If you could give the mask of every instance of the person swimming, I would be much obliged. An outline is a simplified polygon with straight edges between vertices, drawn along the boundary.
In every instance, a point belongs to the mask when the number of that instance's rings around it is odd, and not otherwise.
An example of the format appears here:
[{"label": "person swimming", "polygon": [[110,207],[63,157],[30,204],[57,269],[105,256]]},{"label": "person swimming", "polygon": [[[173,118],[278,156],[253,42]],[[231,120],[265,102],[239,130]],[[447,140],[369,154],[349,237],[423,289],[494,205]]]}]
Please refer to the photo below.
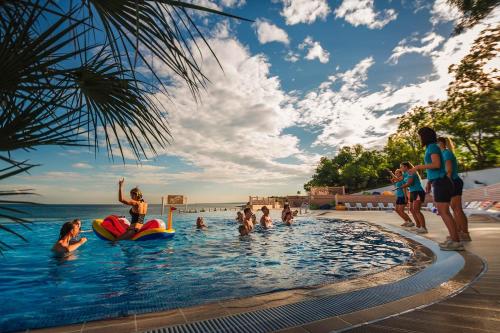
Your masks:
[{"label": "person swimming", "polygon": [[125,181],[123,177],[119,182],[118,200],[122,203],[127,205],[132,206],[129,212],[131,216],[131,221],[130,225],[125,233],[120,236],[116,239],[117,241],[130,239],[142,228],[145,218],[146,213],[147,215],[148,204],[144,201],[142,192],[140,191],[138,187],[133,188],[130,192],[131,199],[126,199],[123,194],[123,185]]},{"label": "person swimming", "polygon": [[241,224],[243,224],[244,216],[242,212],[240,210],[239,212],[238,210],[237,215],[235,220],[239,222]]},{"label": "person swimming", "polygon": [[272,220],[270,216],[269,215],[270,212],[266,205],[261,208],[262,213],[263,211],[263,216],[261,217],[260,222],[261,226],[265,229],[268,229],[272,227]]},{"label": "person swimming", "polygon": [[82,245],[87,242],[87,238],[83,237],[77,241],[71,243],[71,240],[77,236],[80,230],[79,224],[73,221],[64,223],[61,228],[59,238],[52,248],[52,251],[62,255],[70,253],[76,250]]},{"label": "person swimming", "polygon": [[289,204],[285,204],[281,214],[282,221],[285,222],[285,215],[288,213],[286,212],[291,212],[290,206]]},{"label": "person swimming", "polygon": [[285,213],[284,220],[285,225],[290,226],[292,225],[293,221],[293,215],[291,211],[289,211]]},{"label": "person swimming", "polygon": [[205,225],[203,217],[198,217],[196,221],[196,227],[197,229],[201,229],[208,228],[208,227],[209,226]]},{"label": "person swimming", "polygon": [[243,224],[239,226],[238,230],[239,230],[240,235],[243,236],[248,235],[253,229],[253,225],[254,225],[252,220],[253,216],[251,209],[247,207],[247,208],[244,209],[244,215]]}]

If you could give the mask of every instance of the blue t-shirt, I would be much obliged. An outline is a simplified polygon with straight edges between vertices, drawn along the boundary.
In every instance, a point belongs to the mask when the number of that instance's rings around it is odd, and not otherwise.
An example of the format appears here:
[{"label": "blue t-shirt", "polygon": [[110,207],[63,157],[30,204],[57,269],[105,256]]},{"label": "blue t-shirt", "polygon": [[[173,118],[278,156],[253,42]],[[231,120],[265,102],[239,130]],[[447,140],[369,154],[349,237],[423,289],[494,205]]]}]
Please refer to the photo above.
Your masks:
[{"label": "blue t-shirt", "polygon": [[438,145],[434,143],[427,145],[425,153],[424,160],[425,164],[431,164],[432,160],[431,155],[434,154],[438,154],[441,160],[441,167],[436,169],[427,169],[427,177],[430,181],[442,178],[446,175],[445,166],[443,155]]},{"label": "blue t-shirt", "polygon": [[412,185],[409,186],[409,190],[410,192],[423,191],[423,188],[421,184],[421,180],[418,174],[416,173],[412,175],[408,174],[410,173],[405,172],[404,175],[404,180],[403,178],[404,183],[408,183],[409,179],[412,178],[413,180]]},{"label": "blue t-shirt", "polygon": [[446,149],[442,151],[443,158],[445,163],[445,171],[446,169],[446,161],[451,161],[452,165],[452,179],[457,179],[459,178],[458,171],[458,165],[456,157],[453,152],[448,149]]},{"label": "blue t-shirt", "polygon": [[400,181],[395,183],[396,188],[397,188],[396,192],[396,196],[405,198],[404,189],[400,189],[399,187],[403,186],[405,183],[404,179]]}]

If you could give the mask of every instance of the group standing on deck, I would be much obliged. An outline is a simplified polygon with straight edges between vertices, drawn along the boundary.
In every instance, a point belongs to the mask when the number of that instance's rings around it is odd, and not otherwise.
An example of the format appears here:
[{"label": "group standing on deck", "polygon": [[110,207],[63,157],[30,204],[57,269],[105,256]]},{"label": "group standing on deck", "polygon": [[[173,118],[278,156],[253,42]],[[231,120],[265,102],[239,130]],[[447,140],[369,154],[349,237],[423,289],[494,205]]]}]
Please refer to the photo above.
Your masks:
[{"label": "group standing on deck", "polygon": [[[463,182],[458,174],[458,166],[456,158],[453,152],[453,146],[450,139],[442,137],[438,138],[436,132],[428,127],[423,127],[418,132],[422,146],[425,147],[424,163],[414,166],[409,162],[402,162],[399,169],[391,174],[391,180],[396,188],[396,211],[404,221],[402,227],[409,227],[419,233],[428,233],[425,218],[421,211],[421,207],[425,200],[426,194],[431,193],[432,188],[432,194],[437,211],[447,228],[449,235],[446,240],[439,244],[442,250],[464,250],[462,242],[471,240],[468,230],[468,221],[463,211],[461,199],[463,187]],[[419,171],[427,171],[427,184],[424,191]],[[409,201],[409,211],[415,220],[414,224],[404,210]]]}]

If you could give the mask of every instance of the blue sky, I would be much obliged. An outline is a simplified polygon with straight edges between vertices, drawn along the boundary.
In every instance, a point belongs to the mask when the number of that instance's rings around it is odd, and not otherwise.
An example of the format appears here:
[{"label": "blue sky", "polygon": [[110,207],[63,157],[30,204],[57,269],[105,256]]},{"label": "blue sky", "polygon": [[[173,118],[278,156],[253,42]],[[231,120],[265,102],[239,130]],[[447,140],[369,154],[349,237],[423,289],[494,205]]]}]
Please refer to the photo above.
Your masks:
[{"label": "blue sky", "polygon": [[[206,49],[202,68],[212,81],[199,104],[194,103],[187,88],[182,82],[175,82],[170,90],[172,101],[158,95],[166,111],[174,138],[173,144],[156,158],[145,160],[139,165],[130,158],[124,166],[118,158],[113,164],[103,149],[96,154],[83,149],[45,147],[29,152],[14,152],[14,158],[29,160],[40,165],[28,175],[22,175],[10,180],[7,186],[34,188],[42,195],[35,200],[50,203],[110,203],[116,201],[116,186],[119,177],[124,176],[128,187],[139,185],[150,202],[158,202],[163,194],[186,194],[191,202],[215,202],[246,201],[249,195],[283,195],[303,191],[302,185],[309,179],[320,156],[332,156],[340,146],[360,143],[369,148],[380,147],[396,126],[396,117],[413,106],[445,96],[446,87],[452,78],[448,73],[448,66],[459,61],[468,51],[472,42],[487,24],[499,22],[497,9],[484,22],[458,36],[450,36],[457,13],[442,0],[374,0],[257,0],[200,0],[195,2],[252,19],[256,23],[240,22],[212,15],[195,15],[223,66],[223,73]],[[169,69],[158,67],[159,74],[169,75]]]}]

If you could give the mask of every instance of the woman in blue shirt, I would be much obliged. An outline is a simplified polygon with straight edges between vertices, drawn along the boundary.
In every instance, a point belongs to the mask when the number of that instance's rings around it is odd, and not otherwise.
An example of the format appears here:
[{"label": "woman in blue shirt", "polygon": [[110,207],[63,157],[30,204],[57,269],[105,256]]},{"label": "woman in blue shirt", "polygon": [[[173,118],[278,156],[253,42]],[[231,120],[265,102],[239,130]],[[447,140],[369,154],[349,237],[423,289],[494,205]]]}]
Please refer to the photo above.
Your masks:
[{"label": "woman in blue shirt", "polygon": [[457,225],[449,210],[451,198],[453,190],[453,183],[446,175],[444,159],[437,143],[437,136],[435,131],[428,127],[423,127],[417,131],[422,144],[425,148],[424,164],[415,166],[409,173],[414,173],[420,170],[427,170],[427,180],[432,183],[434,200],[439,214],[443,220],[449,232],[450,237],[450,241],[446,241],[440,244],[441,250],[451,250],[458,251],[464,249],[459,239]]},{"label": "woman in blue shirt", "polygon": [[427,233],[426,224],[425,218],[421,211],[421,207],[425,200],[425,192],[421,184],[421,180],[419,174],[416,172],[412,173],[408,172],[414,167],[410,162],[401,162],[400,167],[403,172],[404,180],[403,178],[404,184],[399,188],[408,188],[410,193],[410,211],[414,218],[416,225],[416,231],[419,233]]},{"label": "woman in blue shirt", "polygon": [[456,157],[453,152],[454,148],[453,144],[449,138],[439,137],[437,140],[439,146],[442,152],[445,163],[445,167],[447,175],[453,182],[453,188],[450,205],[452,209],[453,215],[457,224],[459,235],[459,239],[462,241],[471,241],[471,239],[468,230],[468,221],[462,207],[462,192],[464,183],[458,174],[458,165]]},{"label": "woman in blue shirt", "polygon": [[396,187],[396,212],[405,222],[400,226],[406,227],[410,227],[415,226],[408,215],[405,211],[405,207],[407,204],[407,198],[405,189],[401,188],[405,183],[403,173],[400,169],[396,169],[394,173],[390,170],[388,170],[391,175],[391,181]]}]

